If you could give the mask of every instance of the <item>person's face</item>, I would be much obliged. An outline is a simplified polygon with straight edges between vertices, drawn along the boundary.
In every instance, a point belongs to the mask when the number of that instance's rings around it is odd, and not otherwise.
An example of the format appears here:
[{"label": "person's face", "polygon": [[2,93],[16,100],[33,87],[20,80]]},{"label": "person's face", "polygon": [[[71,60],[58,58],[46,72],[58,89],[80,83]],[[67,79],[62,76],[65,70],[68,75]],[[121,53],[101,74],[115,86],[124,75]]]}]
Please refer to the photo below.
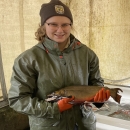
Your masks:
[{"label": "person's face", "polygon": [[54,16],[48,19],[47,20],[45,23],[46,35],[52,40],[58,43],[65,43],[67,40],[70,34],[71,28],[71,22],[69,18],[62,16]]}]

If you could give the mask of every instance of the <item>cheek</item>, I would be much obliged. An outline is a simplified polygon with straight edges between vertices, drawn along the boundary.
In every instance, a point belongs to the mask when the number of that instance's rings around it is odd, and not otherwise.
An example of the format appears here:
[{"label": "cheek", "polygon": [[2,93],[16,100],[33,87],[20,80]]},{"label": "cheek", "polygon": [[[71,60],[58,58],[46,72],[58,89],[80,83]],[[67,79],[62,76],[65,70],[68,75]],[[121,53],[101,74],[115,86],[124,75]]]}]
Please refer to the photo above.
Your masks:
[{"label": "cheek", "polygon": [[71,33],[71,30],[67,30],[66,33],[69,34]]},{"label": "cheek", "polygon": [[66,35],[69,36],[71,32],[69,30],[68,32],[67,30]]},{"label": "cheek", "polygon": [[46,30],[46,34],[47,36],[51,36],[53,33],[52,31],[48,30]]},{"label": "cheek", "polygon": [[45,27],[45,32],[47,36],[51,34],[53,32],[47,27]]}]

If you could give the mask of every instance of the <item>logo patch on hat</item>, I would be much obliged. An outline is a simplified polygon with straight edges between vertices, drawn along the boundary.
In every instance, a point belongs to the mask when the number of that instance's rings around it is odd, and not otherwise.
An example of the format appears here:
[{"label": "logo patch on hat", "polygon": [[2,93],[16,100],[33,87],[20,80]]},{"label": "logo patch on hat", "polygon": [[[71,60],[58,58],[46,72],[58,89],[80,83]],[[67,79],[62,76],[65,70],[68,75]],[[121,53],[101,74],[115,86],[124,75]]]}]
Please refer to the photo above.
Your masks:
[{"label": "logo patch on hat", "polygon": [[55,9],[56,13],[60,14],[64,14],[64,7],[60,5],[55,5]]}]

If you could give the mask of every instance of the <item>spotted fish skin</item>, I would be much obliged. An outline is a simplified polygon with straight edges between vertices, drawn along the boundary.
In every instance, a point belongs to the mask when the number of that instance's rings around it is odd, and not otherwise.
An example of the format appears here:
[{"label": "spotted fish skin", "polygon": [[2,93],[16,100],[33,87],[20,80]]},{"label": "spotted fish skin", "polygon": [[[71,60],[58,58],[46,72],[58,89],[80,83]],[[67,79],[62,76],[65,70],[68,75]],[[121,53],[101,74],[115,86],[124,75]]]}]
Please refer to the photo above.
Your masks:
[{"label": "spotted fish skin", "polygon": [[124,92],[119,88],[111,88],[104,86],[90,86],[82,85],[80,86],[68,86],[61,89],[58,89],[60,90],[54,92],[53,95],[58,96],[62,96],[66,97],[71,96],[71,95],[75,97],[75,99],[82,99],[80,100],[94,96],[100,89],[104,87],[106,89],[104,90],[109,90],[110,92],[110,96],[118,103],[120,103],[121,97],[123,96],[119,95],[119,91]]}]

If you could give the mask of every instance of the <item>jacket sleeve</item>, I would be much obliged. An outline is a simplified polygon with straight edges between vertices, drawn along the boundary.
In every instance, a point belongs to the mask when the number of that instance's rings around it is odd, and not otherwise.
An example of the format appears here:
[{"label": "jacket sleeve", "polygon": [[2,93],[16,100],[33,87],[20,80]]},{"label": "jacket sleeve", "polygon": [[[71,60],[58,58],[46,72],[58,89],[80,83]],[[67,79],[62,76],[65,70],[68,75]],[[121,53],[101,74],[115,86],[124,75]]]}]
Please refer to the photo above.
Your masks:
[{"label": "jacket sleeve", "polygon": [[89,67],[90,71],[89,80],[89,85],[100,86],[104,86],[104,81],[101,76],[99,66],[99,60],[96,54],[92,51],[93,52],[89,55],[91,55],[90,58],[91,56],[89,63],[90,61],[90,66]]},{"label": "jacket sleeve", "polygon": [[[89,85],[98,86],[104,86],[104,81],[101,76],[99,66],[99,60],[96,54],[92,51],[94,53],[90,53],[92,54],[90,60],[90,72],[89,81]],[[97,108],[101,108],[102,107],[104,103],[93,103]]]},{"label": "jacket sleeve", "polygon": [[36,70],[33,68],[36,68],[31,66],[36,63],[28,64],[28,61],[22,60],[17,58],[14,63],[12,76],[11,79],[11,86],[8,93],[8,98],[10,107],[14,109],[15,111],[29,115],[35,116],[38,117],[45,117],[52,118],[54,117],[59,118],[60,114],[60,112],[57,103],[50,103],[43,100],[41,100],[34,96],[33,95],[36,90],[37,82]]}]

